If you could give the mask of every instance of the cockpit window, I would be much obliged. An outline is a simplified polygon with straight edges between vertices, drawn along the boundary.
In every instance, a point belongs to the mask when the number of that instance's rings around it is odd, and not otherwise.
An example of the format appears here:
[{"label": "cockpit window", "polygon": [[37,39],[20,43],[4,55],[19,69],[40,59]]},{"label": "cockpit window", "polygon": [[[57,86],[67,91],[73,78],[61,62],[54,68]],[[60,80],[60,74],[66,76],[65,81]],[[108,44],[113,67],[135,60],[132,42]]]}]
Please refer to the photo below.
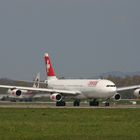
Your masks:
[{"label": "cockpit window", "polygon": [[114,85],[108,85],[105,87],[117,87]]}]

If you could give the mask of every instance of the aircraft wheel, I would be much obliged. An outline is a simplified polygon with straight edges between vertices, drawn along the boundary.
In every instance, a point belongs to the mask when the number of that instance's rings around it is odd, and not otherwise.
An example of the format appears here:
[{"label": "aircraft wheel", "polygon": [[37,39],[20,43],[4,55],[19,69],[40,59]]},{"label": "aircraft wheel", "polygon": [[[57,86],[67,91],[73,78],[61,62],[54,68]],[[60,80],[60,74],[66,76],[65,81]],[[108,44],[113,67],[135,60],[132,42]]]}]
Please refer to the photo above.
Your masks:
[{"label": "aircraft wheel", "polygon": [[111,103],[107,102],[106,101],[105,106],[110,106],[110,104]]},{"label": "aircraft wheel", "polygon": [[90,101],[89,104],[91,106],[99,106],[99,102],[94,100],[95,101]]},{"label": "aircraft wheel", "polygon": [[58,101],[60,102],[56,102],[56,106],[65,106],[66,105],[65,101]]},{"label": "aircraft wheel", "polygon": [[73,104],[73,106],[80,106],[80,101],[79,100],[75,100]]}]

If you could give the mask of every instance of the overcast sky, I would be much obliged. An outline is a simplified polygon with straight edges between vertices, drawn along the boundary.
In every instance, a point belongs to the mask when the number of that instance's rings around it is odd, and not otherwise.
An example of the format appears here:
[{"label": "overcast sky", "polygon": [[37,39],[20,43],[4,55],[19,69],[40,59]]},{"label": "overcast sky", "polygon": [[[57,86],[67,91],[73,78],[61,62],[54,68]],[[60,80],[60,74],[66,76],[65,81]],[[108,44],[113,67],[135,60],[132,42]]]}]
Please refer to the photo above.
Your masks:
[{"label": "overcast sky", "polygon": [[97,76],[104,72],[115,71],[129,72],[140,71],[140,0],[47,0],[0,0],[0,78],[4,77],[21,80],[32,80],[37,71],[41,73],[42,80],[45,80],[45,68],[43,58],[44,53],[47,52],[50,54],[57,76],[74,77],[84,77],[82,78]]}]

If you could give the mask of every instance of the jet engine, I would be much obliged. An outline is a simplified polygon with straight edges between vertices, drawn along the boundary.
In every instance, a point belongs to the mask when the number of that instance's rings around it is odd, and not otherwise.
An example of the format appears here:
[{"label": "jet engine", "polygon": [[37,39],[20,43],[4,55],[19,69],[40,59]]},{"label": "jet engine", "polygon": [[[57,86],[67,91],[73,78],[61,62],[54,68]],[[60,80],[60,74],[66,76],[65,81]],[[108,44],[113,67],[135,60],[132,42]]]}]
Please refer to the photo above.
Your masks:
[{"label": "jet engine", "polygon": [[51,94],[50,97],[51,100],[58,102],[62,100],[62,95],[58,93],[53,93],[55,94]]},{"label": "jet engine", "polygon": [[116,93],[113,97],[114,99],[118,101],[119,100],[121,99],[121,95],[118,93]]},{"label": "jet engine", "polygon": [[140,97],[140,89],[136,89],[134,92],[134,96],[139,97]]},{"label": "jet engine", "polygon": [[24,93],[28,93],[27,92],[26,90],[12,89],[9,89],[8,92],[9,94],[15,96],[19,97],[20,96]]}]

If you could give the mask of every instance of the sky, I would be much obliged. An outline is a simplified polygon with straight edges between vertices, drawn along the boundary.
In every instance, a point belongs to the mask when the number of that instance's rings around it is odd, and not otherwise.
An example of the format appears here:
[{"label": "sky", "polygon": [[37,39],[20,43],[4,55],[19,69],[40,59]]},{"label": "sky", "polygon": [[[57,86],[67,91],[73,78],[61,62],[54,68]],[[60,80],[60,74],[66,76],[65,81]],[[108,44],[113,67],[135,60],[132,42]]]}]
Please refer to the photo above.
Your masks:
[{"label": "sky", "polygon": [[41,79],[43,80],[46,78],[44,61],[43,60],[44,53],[48,52],[51,57],[57,77],[76,78],[80,77],[84,78],[88,78],[99,75],[103,73],[111,71],[132,72],[140,71],[140,1],[138,0],[1,0],[0,3],[0,78],[8,78],[18,80],[32,80],[38,71],[41,73]]}]

